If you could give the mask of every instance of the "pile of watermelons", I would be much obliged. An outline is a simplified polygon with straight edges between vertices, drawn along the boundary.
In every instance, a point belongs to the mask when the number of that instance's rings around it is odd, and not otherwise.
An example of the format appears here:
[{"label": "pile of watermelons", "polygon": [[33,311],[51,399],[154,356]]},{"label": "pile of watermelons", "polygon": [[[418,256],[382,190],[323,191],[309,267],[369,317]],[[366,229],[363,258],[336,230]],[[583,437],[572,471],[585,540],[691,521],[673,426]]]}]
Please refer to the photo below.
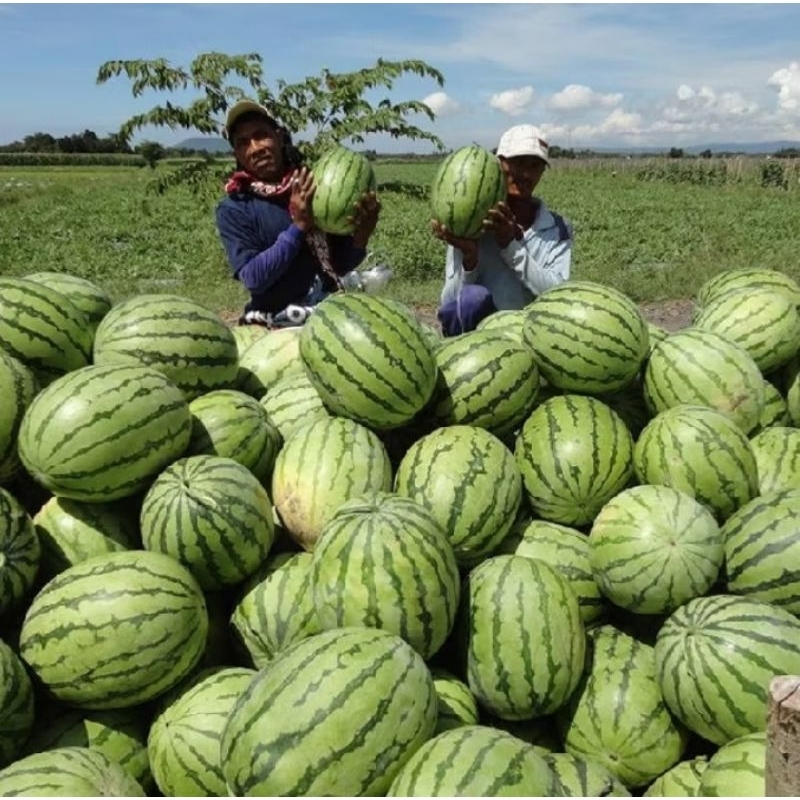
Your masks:
[{"label": "pile of watermelons", "polygon": [[323,301],[302,329],[228,328],[214,313],[180,296],[153,294],[112,302],[101,286],[56,272],[0,281],[0,795],[554,795],[763,795],[767,686],[775,674],[800,674],[800,356],[800,286],[780,272],[752,268],[719,273],[698,292],[692,327],[673,333],[649,325],[632,299],[607,286],[576,280],[548,290],[522,311],[495,313],[472,333],[445,340],[397,301],[361,293],[338,293]]}]

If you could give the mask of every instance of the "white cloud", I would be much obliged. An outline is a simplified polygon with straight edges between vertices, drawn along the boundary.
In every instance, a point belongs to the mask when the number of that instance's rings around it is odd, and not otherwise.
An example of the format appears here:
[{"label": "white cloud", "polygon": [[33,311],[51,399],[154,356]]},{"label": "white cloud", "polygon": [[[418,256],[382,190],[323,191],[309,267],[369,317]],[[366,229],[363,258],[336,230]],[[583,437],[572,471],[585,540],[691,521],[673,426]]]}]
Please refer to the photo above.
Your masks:
[{"label": "white cloud", "polygon": [[516,89],[508,90],[492,95],[489,102],[491,107],[504,113],[510,116],[517,116],[523,113],[533,104],[535,91],[532,86],[527,86]]},{"label": "white cloud", "polygon": [[778,92],[778,108],[784,111],[796,111],[800,106],[800,62],[791,62],[789,66],[778,70],[767,81],[768,86],[775,87]]},{"label": "white cloud", "polygon": [[555,110],[571,112],[595,108],[612,108],[620,104],[623,98],[622,93],[604,94],[593,91],[590,87],[577,84],[571,84],[551,97],[548,103],[549,107]]},{"label": "white cloud", "polygon": [[430,107],[436,116],[445,116],[458,113],[462,108],[459,103],[442,91],[437,91],[424,98],[422,102]]}]

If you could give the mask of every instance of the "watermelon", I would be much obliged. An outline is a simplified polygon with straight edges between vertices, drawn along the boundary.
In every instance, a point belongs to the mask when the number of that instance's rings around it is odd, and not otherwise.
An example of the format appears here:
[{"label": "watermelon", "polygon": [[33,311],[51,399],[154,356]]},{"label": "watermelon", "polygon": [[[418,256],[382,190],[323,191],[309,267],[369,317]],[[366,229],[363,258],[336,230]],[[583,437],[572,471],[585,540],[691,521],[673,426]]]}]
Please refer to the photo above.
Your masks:
[{"label": "watermelon", "polygon": [[446,340],[436,349],[435,356],[438,367],[438,378],[431,409],[435,422],[440,425],[471,425],[484,428],[500,437],[513,433],[535,407],[540,386],[540,376],[532,351],[524,344],[495,330],[472,331]]},{"label": "watermelon", "polygon": [[[332,417],[320,419],[295,431],[285,443],[276,460],[271,483],[272,499],[282,522],[294,540],[307,550],[312,550],[324,526],[346,500],[372,493],[390,491],[392,486],[392,468],[385,448],[374,432],[350,419]],[[309,470],[309,459],[313,459],[313,468]]]},{"label": "watermelon", "polygon": [[779,270],[757,267],[746,267],[748,268],[724,269],[705,281],[698,290],[695,297],[696,307],[703,308],[720,295],[736,289],[758,289],[765,288],[783,293],[792,300],[795,305],[800,306],[800,285],[792,278]]},{"label": "watermelon", "polygon": [[430,189],[430,204],[432,217],[443,225],[454,237],[477,239],[482,232],[482,224],[489,210],[506,198],[506,183],[499,159],[493,153],[477,145],[470,145],[458,149],[446,156],[438,167]]},{"label": "watermelon", "polygon": [[800,616],[800,540],[797,527],[797,519],[800,514],[800,485],[796,488],[769,491],[752,500],[728,518],[722,528],[725,556],[725,576],[727,591],[737,595],[744,595],[769,602]]},{"label": "watermelon", "polygon": [[577,527],[589,524],[605,504],[626,486],[633,474],[633,441],[630,431],[617,413],[596,398],[570,394],[552,397],[539,405],[526,420],[516,440],[515,456],[529,502],[538,517],[550,521]]},{"label": "watermelon", "polygon": [[767,744],[767,738],[765,732],[757,732],[738,737],[721,746],[710,758],[706,768],[701,775],[698,796],[709,797],[763,797],[767,796],[765,779]]},{"label": "watermelon", "polygon": [[566,753],[552,753],[544,756],[545,761],[556,776],[557,784],[556,796],[577,797],[631,796],[631,794],[622,782],[601,764],[595,761]]},{"label": "watermelon", "polygon": [[714,744],[721,745],[740,736],[765,730],[768,686],[774,675],[792,675],[800,673],[800,621],[788,611],[761,600],[721,594],[693,599],[673,612],[658,632],[655,648],[655,659],[658,681],[664,699],[673,714],[691,730]]},{"label": "watermelon", "polygon": [[0,614],[18,605],[32,587],[38,572],[41,555],[41,545],[32,519],[20,502],[7,490],[0,488]]},{"label": "watermelon", "polygon": [[688,735],[685,729],[673,718],[662,697],[656,674],[653,648],[608,625],[602,625],[589,631],[591,650],[585,666],[584,679],[565,707],[557,712],[556,720],[564,738],[566,753],[599,763],[630,789],[646,786],[681,759],[687,746]]},{"label": "watermelon", "polygon": [[244,692],[256,674],[255,670],[237,667],[204,670],[164,701],[153,719],[147,740],[147,752],[155,782],[164,796],[180,797],[197,796],[203,797],[226,796],[227,792],[219,756],[220,736],[235,703]]},{"label": "watermelon", "polygon": [[714,332],[739,345],[749,353],[760,370],[765,373],[783,366],[794,356],[800,345],[800,313],[793,299],[778,290],[749,286],[741,289],[728,291],[711,299],[693,318],[693,326],[699,329]]},{"label": "watermelon", "polygon": [[190,402],[189,409],[192,416],[192,431],[185,455],[211,455],[233,459],[252,472],[261,483],[268,484],[276,456],[282,444],[280,433],[270,419],[264,406],[252,397],[238,390],[220,389],[201,395]]},{"label": "watermelon", "polygon": [[20,473],[22,466],[19,460],[17,444],[19,428],[24,414],[39,389],[37,382],[31,370],[20,361],[10,355],[0,348],[0,396],[3,400],[0,410],[0,485],[6,485]]},{"label": "watermelon", "polygon": [[432,512],[412,499],[388,493],[380,493],[364,498],[354,498],[342,504],[323,528],[313,553],[311,583],[317,617],[323,629],[360,626],[381,628],[401,636],[427,660],[438,651],[449,635],[454,623],[460,595],[460,578],[453,548],[447,535]]},{"label": "watermelon", "polygon": [[222,768],[229,794],[237,796],[285,796],[314,795],[361,796],[385,794],[400,769],[433,734],[437,716],[436,696],[431,673],[418,653],[400,637],[377,628],[338,628],[304,639],[285,650],[257,674],[232,708],[222,735],[220,751]]},{"label": "watermelon", "polygon": [[168,555],[145,551],[127,551],[96,556],[67,569],[44,585],[33,599],[24,618],[20,638],[20,655],[49,692],[60,701],[77,708],[98,709],[126,708],[151,700],[170,688],[189,673],[202,655],[208,628],[208,615],[201,589],[188,570]]},{"label": "watermelon", "polygon": [[787,402],[778,388],[767,380],[764,380],[764,406],[757,426],[750,433],[751,437],[771,427],[788,426],[792,424],[789,413]]},{"label": "watermelon", "polygon": [[30,369],[39,386],[44,387],[61,375],[88,365],[92,357],[93,330],[83,313],[63,294],[47,285],[20,278],[0,278],[0,348]]},{"label": "watermelon", "polygon": [[643,794],[644,797],[691,797],[700,796],[700,784],[702,775],[708,765],[708,758],[704,756],[699,756],[679,762],[652,783]]},{"label": "watermelon", "polygon": [[760,369],[747,350],[717,333],[696,328],[688,328],[671,335],[656,346],[648,359],[644,375],[644,396],[652,415],[681,404],[705,406],[722,412],[738,425],[746,434],[755,429],[759,422],[765,402],[763,377]]},{"label": "watermelon", "polygon": [[800,430],[794,427],[777,425],[767,428],[750,438],[750,444],[756,461],[759,487],[759,494],[766,495],[783,489],[800,488]]},{"label": "watermelon", "polygon": [[410,446],[397,467],[394,482],[395,491],[427,507],[447,536],[460,564],[472,564],[491,553],[507,535],[522,500],[522,481],[512,453],[500,440],[482,428],[464,425],[453,425],[429,433]]},{"label": "watermelon", "polygon": [[73,274],[45,270],[27,274],[23,278],[51,287],[66,296],[85,317],[91,327],[95,328],[112,306],[112,300],[107,291],[92,281]]},{"label": "watermelon", "polygon": [[341,145],[337,145],[324,153],[313,165],[314,191],[312,202],[312,212],[315,223],[322,231],[332,234],[351,234],[354,229],[353,218],[355,211],[354,206],[365,192],[375,191],[376,181],[371,162],[362,154],[353,151]]},{"label": "watermelon", "polygon": [[100,751],[88,747],[66,746],[28,755],[0,770],[0,796],[102,797],[146,797],[144,789],[123,767]]},{"label": "watermelon", "polygon": [[536,361],[545,380],[555,388],[578,393],[602,393],[616,391],[631,383],[638,373],[649,352],[649,335],[646,321],[636,303],[620,291],[596,282],[571,280],[548,289],[526,307],[525,339],[534,352]]},{"label": "watermelon", "polygon": [[218,456],[200,455],[178,459],[159,474],[143,499],[140,518],[142,540],[145,548],[171,556],[190,571],[204,590],[214,590],[238,583],[253,574],[266,557],[274,540],[274,526],[272,504],[267,491],[249,469],[232,459]]},{"label": "watermelon", "polygon": [[93,354],[95,365],[137,365],[151,367],[161,372],[181,390],[189,401],[211,390],[234,387],[238,370],[238,349],[231,330],[216,314],[189,298],[168,294],[142,294],[118,303],[106,314],[95,332]]},{"label": "watermelon", "polygon": [[477,725],[479,721],[479,708],[476,700],[466,683],[446,670],[433,667],[431,672],[437,697],[438,716],[434,735],[448,730],[467,725]]},{"label": "watermelon", "polygon": [[408,422],[430,401],[437,379],[437,368],[432,348],[413,313],[398,303],[362,293],[335,293],[321,302],[301,330],[299,342],[302,360],[308,375],[327,408],[335,414],[378,429],[396,428]]},{"label": "watermelon", "polygon": [[585,648],[585,633],[576,597],[567,580],[545,562],[514,555],[498,555],[486,559],[469,573],[467,584],[467,675],[469,687],[481,706],[503,719],[516,720],[549,715],[565,704],[580,680],[584,662]]},{"label": "watermelon", "polygon": [[302,328],[294,327],[270,331],[268,335],[255,338],[239,355],[236,388],[260,401],[282,378],[305,374],[299,351],[299,335]]},{"label": "watermelon", "polygon": [[145,489],[161,470],[184,453],[191,437],[191,415],[185,395],[160,372],[150,367],[118,364],[88,366],[58,378],[36,396],[25,413],[19,430],[19,455],[24,466],[37,482],[59,496],[87,502],[107,502],[131,496]]},{"label": "watermelon", "polygon": [[23,663],[16,652],[5,642],[0,639],[0,766],[4,766],[13,761],[19,752],[23,744],[33,729],[35,718],[35,706],[33,685]]},{"label": "watermelon", "polygon": [[278,431],[283,441],[289,438],[296,428],[321,418],[330,416],[319,394],[304,371],[285,376],[276,381],[268,392],[261,398],[260,403],[265,410],[270,421]]},{"label": "watermelon", "polygon": [[526,309],[504,309],[496,311],[483,319],[476,325],[476,330],[492,330],[507,336],[519,342],[525,342],[524,331],[527,314]]},{"label": "watermelon", "polygon": [[545,760],[532,746],[505,732],[482,725],[468,725],[438,734],[420,747],[395,778],[387,794],[391,797],[538,797],[557,796],[555,776]]},{"label": "watermelon", "polygon": [[724,552],[720,528],[714,516],[703,504],[686,494],[666,486],[644,485],[623,490],[605,505],[594,520],[589,537],[589,559],[594,577],[602,593],[618,606],[640,614],[666,614],[692,598],[705,594],[716,582],[723,562]]}]

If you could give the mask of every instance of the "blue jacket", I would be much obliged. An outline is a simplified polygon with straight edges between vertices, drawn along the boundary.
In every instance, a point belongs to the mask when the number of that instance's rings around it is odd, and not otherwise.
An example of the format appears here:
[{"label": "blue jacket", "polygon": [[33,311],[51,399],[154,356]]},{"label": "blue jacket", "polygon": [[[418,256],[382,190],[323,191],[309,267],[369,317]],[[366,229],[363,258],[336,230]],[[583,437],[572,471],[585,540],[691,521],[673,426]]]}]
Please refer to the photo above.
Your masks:
[{"label": "blue jacket", "polygon": [[[333,290],[305,241],[302,231],[292,222],[287,208],[280,201],[262,198],[248,194],[234,194],[228,196],[217,205],[216,218],[217,228],[234,277],[240,280],[252,296],[245,309],[276,313],[292,303],[303,303],[317,277],[321,276],[325,289]],[[354,247],[350,236],[328,235],[332,264],[337,274],[344,275],[359,265],[367,253],[364,249]]]}]

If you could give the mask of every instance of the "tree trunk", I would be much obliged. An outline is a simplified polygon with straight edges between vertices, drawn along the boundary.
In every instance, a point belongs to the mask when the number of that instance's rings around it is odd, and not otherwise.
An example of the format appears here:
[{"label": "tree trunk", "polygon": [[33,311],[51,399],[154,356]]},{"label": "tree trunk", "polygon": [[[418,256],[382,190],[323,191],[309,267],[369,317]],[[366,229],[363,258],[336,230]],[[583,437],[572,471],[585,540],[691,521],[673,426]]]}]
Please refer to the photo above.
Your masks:
[{"label": "tree trunk", "polygon": [[800,796],[800,676],[777,676],[771,682],[769,688],[767,719],[767,743],[765,773],[765,791],[767,797],[792,796]]}]

